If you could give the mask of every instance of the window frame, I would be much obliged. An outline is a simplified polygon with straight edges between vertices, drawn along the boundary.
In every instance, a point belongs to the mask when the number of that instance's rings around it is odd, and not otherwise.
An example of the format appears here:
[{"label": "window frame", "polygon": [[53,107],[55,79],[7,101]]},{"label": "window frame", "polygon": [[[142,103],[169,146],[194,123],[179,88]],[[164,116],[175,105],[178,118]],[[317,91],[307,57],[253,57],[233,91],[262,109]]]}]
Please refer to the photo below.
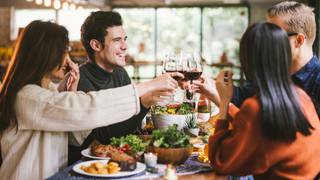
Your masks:
[{"label": "window frame", "polygon": [[[155,60],[150,62],[154,62],[154,77],[156,77],[160,72],[161,74],[161,68],[159,71],[159,66],[160,60],[158,56],[158,30],[157,32],[158,26],[158,20],[157,22],[158,14],[158,9],[161,8],[200,8],[200,43],[200,54],[203,55],[203,18],[203,13],[205,8],[215,8],[219,7],[228,8],[240,7],[247,8],[248,15],[247,18],[248,26],[249,26],[251,15],[251,9],[249,4],[247,3],[242,3],[238,4],[226,4],[206,5],[187,5],[179,6],[181,5],[168,6],[164,5],[156,6],[115,6],[111,7],[111,10],[115,10],[115,12],[117,8],[122,9],[138,9],[153,8],[155,9],[154,18],[155,18],[154,25],[154,34],[155,32],[154,39],[154,54]],[[243,81],[243,74],[240,68],[241,67],[237,65],[233,65],[229,67],[239,69],[240,73],[239,75],[239,79],[235,79],[240,82],[240,85]],[[226,66],[221,66],[218,62],[213,64],[217,64],[217,68],[225,67]]]},{"label": "window frame", "polygon": [[[17,35],[15,32],[19,30],[15,28],[19,28],[20,27],[16,27],[16,11],[23,10],[27,10],[31,11],[36,10],[43,10],[54,11],[54,15],[53,19],[49,19],[52,20],[54,22],[58,23],[57,24],[65,26],[67,28],[65,25],[60,22],[59,14],[60,10],[62,12],[66,10],[61,9],[43,8],[16,8],[12,11],[11,18],[10,36],[10,39],[11,41],[16,40],[17,36]],[[87,11],[93,10],[91,11],[100,10],[97,8],[87,8],[83,10],[89,10]],[[81,41],[81,39],[70,39],[70,41]],[[71,33],[73,33],[68,30],[70,35]],[[79,31],[80,33],[80,29],[79,27]],[[73,10],[68,10],[71,11]],[[77,12],[76,10],[75,12]],[[39,19],[41,19],[40,17]]]}]

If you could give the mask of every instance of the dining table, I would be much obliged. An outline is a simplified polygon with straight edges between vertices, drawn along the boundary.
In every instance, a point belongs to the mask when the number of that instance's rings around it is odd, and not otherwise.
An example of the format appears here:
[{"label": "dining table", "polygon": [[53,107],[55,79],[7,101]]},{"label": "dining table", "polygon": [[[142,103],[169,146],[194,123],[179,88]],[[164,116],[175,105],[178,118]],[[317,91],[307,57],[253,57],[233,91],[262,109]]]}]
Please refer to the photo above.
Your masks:
[{"label": "dining table", "polygon": [[[177,175],[178,175],[178,179],[189,180],[224,180],[228,179],[228,176],[220,175],[213,171],[209,164],[198,162],[198,154],[194,153],[182,164],[175,166],[175,170]],[[48,178],[48,180],[89,180],[112,179],[124,179],[128,180],[145,179],[164,179],[164,167],[167,165],[158,164],[159,169],[163,168],[157,173],[151,173],[145,170],[140,173],[131,176],[119,177],[116,178],[112,177],[111,178],[90,176],[83,175],[78,173],[73,170],[73,167],[78,164],[93,159],[89,159],[84,157],[83,158]]]}]

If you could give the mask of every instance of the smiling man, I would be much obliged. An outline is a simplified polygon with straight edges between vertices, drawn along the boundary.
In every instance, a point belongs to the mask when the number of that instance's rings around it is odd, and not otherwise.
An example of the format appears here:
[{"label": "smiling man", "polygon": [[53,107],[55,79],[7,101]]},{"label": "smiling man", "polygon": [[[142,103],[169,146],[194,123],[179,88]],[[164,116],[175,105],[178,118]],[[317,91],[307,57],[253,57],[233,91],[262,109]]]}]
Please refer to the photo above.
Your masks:
[{"label": "smiling man", "polygon": [[[87,63],[80,67],[80,79],[78,89],[85,92],[119,87],[131,84],[131,81],[126,71],[123,67],[126,63],[125,59],[127,48],[126,40],[127,38],[126,33],[122,25],[122,20],[119,13],[111,11],[97,11],[88,16],[81,28],[81,40],[87,52],[89,59]],[[150,104],[146,103],[142,96],[141,101],[140,113],[124,122],[105,127],[99,128],[86,132],[75,132],[69,135],[70,142],[69,151],[69,164],[80,158],[80,151],[86,148],[95,140],[105,144],[109,143],[111,137],[118,137],[132,133],[141,126],[141,122],[148,111]]]}]

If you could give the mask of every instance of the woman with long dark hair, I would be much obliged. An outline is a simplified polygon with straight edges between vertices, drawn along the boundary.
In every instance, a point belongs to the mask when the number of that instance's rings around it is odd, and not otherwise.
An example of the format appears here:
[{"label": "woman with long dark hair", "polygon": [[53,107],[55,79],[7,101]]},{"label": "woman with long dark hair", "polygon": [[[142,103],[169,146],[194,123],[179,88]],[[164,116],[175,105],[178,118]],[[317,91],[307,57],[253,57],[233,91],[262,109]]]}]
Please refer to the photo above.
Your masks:
[{"label": "woman with long dark hair", "polygon": [[177,83],[171,76],[182,74],[165,74],[151,81],[135,85],[131,84],[123,87],[86,93],[80,92],[58,92],[58,88],[51,82],[64,78],[68,68],[71,68],[71,72],[60,86],[59,90],[76,90],[79,77],[78,67],[70,61],[67,50],[69,41],[67,29],[52,22],[33,21],[27,26],[17,42],[13,58],[2,84],[0,91],[0,122],[1,144],[1,156],[3,161],[0,170],[0,179],[44,179],[59,171],[67,164],[68,131],[76,131],[89,130],[123,121],[139,112],[140,102],[139,97],[148,96],[150,101],[157,99],[151,95],[169,95],[177,87]]},{"label": "woman with long dark hair", "polygon": [[[214,169],[220,173],[240,176],[252,174],[257,178],[276,179],[282,178],[287,179],[313,179],[320,171],[320,167],[318,163],[320,162],[320,145],[319,141],[320,137],[320,123],[314,106],[308,95],[301,89],[293,84],[290,78],[291,58],[291,54],[290,43],[286,32],[274,24],[266,23],[259,23],[253,25],[247,29],[242,38],[240,44],[240,58],[241,66],[246,78],[254,87],[255,95],[247,99],[239,109],[230,103],[233,89],[232,76],[232,72],[224,71],[218,75],[216,83],[217,89],[220,95],[220,106],[219,119],[216,123],[216,129],[214,134],[209,138],[209,158]],[[196,83],[203,92],[210,96],[208,83]]]}]

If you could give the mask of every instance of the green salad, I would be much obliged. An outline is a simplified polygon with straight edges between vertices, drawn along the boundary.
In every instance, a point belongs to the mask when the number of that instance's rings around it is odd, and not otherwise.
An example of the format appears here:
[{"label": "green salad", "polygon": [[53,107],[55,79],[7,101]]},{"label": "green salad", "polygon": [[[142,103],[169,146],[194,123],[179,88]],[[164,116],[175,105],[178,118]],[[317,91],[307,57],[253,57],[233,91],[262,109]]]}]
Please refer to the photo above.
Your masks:
[{"label": "green salad", "polygon": [[189,139],[189,136],[184,133],[184,132],[177,129],[177,125],[175,125],[171,126],[167,127],[169,128],[163,129],[154,130],[152,134],[153,136],[153,146],[157,147],[172,148],[178,148],[191,146]]},{"label": "green salad", "polygon": [[194,112],[194,108],[193,108],[192,104],[185,102],[181,104],[167,104],[166,106],[162,106],[158,105],[152,106],[151,111],[154,114],[172,114],[172,115],[176,114],[181,115],[192,114]]},{"label": "green salad", "polygon": [[121,150],[129,154],[133,155],[138,153],[139,152],[144,152],[146,147],[146,145],[138,136],[134,135],[129,135],[118,138],[114,138],[116,137],[111,138],[111,145],[117,147]]}]

